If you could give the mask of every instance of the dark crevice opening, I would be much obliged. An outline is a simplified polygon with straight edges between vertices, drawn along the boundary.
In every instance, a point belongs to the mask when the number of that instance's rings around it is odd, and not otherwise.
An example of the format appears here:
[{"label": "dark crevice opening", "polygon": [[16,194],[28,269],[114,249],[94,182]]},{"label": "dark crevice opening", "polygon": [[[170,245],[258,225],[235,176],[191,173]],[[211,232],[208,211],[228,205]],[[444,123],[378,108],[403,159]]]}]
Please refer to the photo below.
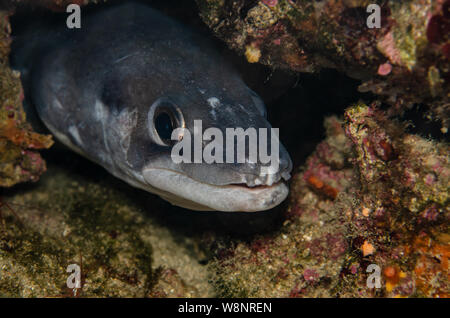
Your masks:
[{"label": "dark crevice opening", "polygon": [[[216,38],[217,47],[236,65],[247,84],[263,98],[268,108],[268,117],[273,127],[280,128],[280,137],[291,156],[296,170],[302,165],[318,144],[325,136],[323,121],[326,116],[334,115],[341,116],[345,108],[360,100],[368,102],[374,99],[372,95],[359,93],[357,89],[360,82],[332,69],[325,69],[317,74],[303,73],[299,74],[278,70],[273,70],[263,65],[247,63],[244,57],[233,52],[223,43]],[[51,169],[52,165],[62,167],[93,182],[106,182],[112,186],[128,193],[138,201],[143,208],[152,206],[149,216],[177,231],[190,235],[210,231],[246,236],[277,229],[283,221],[283,214],[288,203],[286,201],[280,206],[268,211],[254,213],[194,212],[175,207],[157,197],[132,188],[109,174],[94,164],[76,154],[55,147],[43,153]],[[205,26],[199,16],[195,1],[166,1],[159,0],[145,2],[205,34],[211,38],[215,38],[211,31]],[[55,14],[39,10],[27,11],[24,6],[11,20],[14,33],[38,14],[47,17],[51,15],[60,16],[54,20],[59,22],[66,14]],[[100,10],[105,6],[110,6],[122,1],[111,0],[104,4],[90,6],[85,10]]]}]

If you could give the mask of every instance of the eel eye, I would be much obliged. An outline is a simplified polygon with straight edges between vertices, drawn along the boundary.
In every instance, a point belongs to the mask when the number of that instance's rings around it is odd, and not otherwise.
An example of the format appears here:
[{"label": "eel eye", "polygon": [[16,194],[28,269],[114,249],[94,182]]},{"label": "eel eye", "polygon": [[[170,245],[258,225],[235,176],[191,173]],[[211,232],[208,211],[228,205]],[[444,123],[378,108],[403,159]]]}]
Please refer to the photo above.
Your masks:
[{"label": "eel eye", "polygon": [[154,122],[155,127],[156,131],[161,139],[165,142],[167,143],[167,141],[171,139],[171,135],[174,128],[173,127],[173,121],[171,117],[168,113],[164,112],[161,112],[155,117]]},{"label": "eel eye", "polygon": [[182,113],[178,106],[168,99],[166,98],[160,98],[150,108],[148,115],[148,124],[150,136],[154,142],[162,146],[172,146],[178,140],[172,140],[171,138],[173,130],[177,128],[184,128],[184,121]]}]

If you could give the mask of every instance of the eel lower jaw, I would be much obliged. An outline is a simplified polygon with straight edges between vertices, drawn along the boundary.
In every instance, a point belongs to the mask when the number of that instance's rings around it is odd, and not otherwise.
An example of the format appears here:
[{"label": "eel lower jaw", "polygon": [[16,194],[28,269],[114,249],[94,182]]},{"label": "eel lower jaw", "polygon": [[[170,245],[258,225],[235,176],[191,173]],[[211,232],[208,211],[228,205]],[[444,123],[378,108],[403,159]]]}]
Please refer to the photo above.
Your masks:
[{"label": "eel lower jaw", "polygon": [[148,185],[155,189],[158,189],[157,194],[166,200],[175,205],[194,210],[207,211],[246,212],[253,212],[267,210],[279,205],[288,196],[288,186],[283,182],[279,182],[269,186],[263,186],[249,187],[243,184],[215,185],[200,182],[193,179],[184,174],[171,170],[165,169],[147,168],[143,170],[143,176]]}]

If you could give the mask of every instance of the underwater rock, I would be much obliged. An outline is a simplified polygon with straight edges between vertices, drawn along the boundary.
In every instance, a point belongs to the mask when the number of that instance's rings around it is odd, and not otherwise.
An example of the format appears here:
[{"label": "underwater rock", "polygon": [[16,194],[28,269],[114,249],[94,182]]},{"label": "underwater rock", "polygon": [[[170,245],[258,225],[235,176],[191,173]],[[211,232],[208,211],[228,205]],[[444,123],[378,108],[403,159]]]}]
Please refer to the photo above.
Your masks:
[{"label": "underwater rock", "polygon": [[[7,297],[209,297],[214,295],[209,285],[206,269],[195,259],[191,250],[193,244],[188,242],[186,238],[175,237],[168,229],[146,215],[158,207],[143,207],[133,195],[133,189],[127,192],[124,184],[114,185],[116,181],[105,172],[92,177],[79,172],[50,165],[50,173],[44,174],[39,183],[29,186],[28,191],[12,190],[3,193],[2,199],[12,210],[0,205],[0,296]],[[81,270],[81,289],[69,289],[66,282],[70,274],[66,268],[71,264],[77,264]]]},{"label": "underwater rock", "polygon": [[[147,215],[161,208],[157,203],[144,210],[129,193],[113,185],[113,177],[99,174],[105,180],[93,179],[56,166],[40,182],[25,189],[8,190],[0,199],[8,202],[14,213],[0,201],[0,296],[45,297],[73,296],[75,292],[66,286],[68,264],[79,264],[82,268],[82,288],[76,291],[76,296],[161,297],[209,297],[214,295],[237,297],[450,297],[448,263],[450,238],[448,233],[450,173],[448,144],[427,139],[407,132],[406,125],[391,116],[415,103],[425,103],[447,131],[449,96],[449,1],[374,1],[382,5],[382,29],[365,29],[367,1],[291,1],[197,0],[203,18],[210,28],[233,49],[245,55],[248,61],[301,72],[312,72],[331,67],[364,81],[359,90],[372,92],[392,106],[383,112],[375,103],[369,106],[360,103],[346,110],[342,120],[332,116],[325,120],[327,135],[293,177],[289,204],[283,225],[277,231],[241,239],[222,238],[213,232],[201,242],[214,255],[207,268],[199,263],[199,257],[192,252],[199,242],[185,237],[176,237],[172,231]],[[21,106],[23,95],[18,74],[9,69],[7,59],[10,44],[8,14],[0,11],[0,187],[37,179],[45,169],[45,163],[37,151],[52,146],[51,137],[35,134],[27,123]],[[381,289],[367,287],[368,268],[372,263],[381,267]],[[42,5],[60,12],[67,1],[48,0],[44,1],[15,1]]]},{"label": "underwater rock", "polygon": [[[345,200],[349,206],[342,211],[351,225],[349,233],[355,247],[361,246],[367,242],[373,245],[375,251],[365,258],[368,263],[374,263],[385,269],[385,296],[406,296],[449,297],[450,288],[448,272],[448,258],[450,254],[448,229],[449,215],[450,162],[448,154],[450,150],[448,143],[432,141],[406,132],[404,125],[390,118],[374,106],[356,105],[345,113],[345,133],[353,142],[356,156],[353,161],[360,179],[360,187],[354,189],[356,195],[348,196]],[[396,274],[386,275],[387,268],[395,268]]]},{"label": "underwater rock", "polygon": [[[250,241],[214,242],[215,258],[211,265],[212,272],[216,274],[214,281],[217,290],[222,296],[283,297],[383,297],[406,296],[448,297],[450,284],[448,278],[449,237],[448,233],[450,172],[449,168],[448,145],[428,140],[405,132],[398,123],[374,106],[359,104],[347,109],[343,123],[334,117],[326,118],[327,138],[316,149],[299,173],[295,175],[291,189],[290,205],[287,211],[285,222],[278,232],[267,235],[260,235]],[[382,288],[367,288],[367,266],[375,263],[382,271]]]},{"label": "underwater rock", "polygon": [[340,280],[340,274],[350,248],[346,233],[346,225],[335,206],[341,192],[350,187],[355,177],[354,172],[347,159],[352,155],[350,141],[346,138],[338,118],[332,117],[326,120],[328,138],[318,145],[316,152],[309,158],[303,171],[294,175],[291,187],[290,205],[286,214],[286,219],[280,230],[274,233],[258,236],[248,241],[214,242],[215,259],[211,264],[211,271],[216,274],[213,281],[220,296],[243,297],[331,297],[338,294],[337,286]]},{"label": "underwater rock", "polygon": [[[444,129],[448,129],[448,119],[450,95],[450,59],[449,16],[450,0],[434,1],[429,0],[389,1],[340,0],[326,1],[293,1],[289,0],[269,1],[237,0],[232,1],[214,0],[197,0],[202,18],[218,37],[226,42],[229,47],[246,56],[249,62],[258,62],[276,68],[281,68],[301,72],[315,72],[323,68],[334,68],[355,78],[362,80],[360,91],[374,93],[392,106],[391,112],[403,110],[416,103],[426,102],[435,118],[441,121]],[[380,28],[369,28],[366,23],[372,11],[368,11],[368,5],[373,3],[378,4],[380,9]]]},{"label": "underwater rock", "polygon": [[9,48],[11,40],[10,35],[9,14],[4,11],[0,11],[0,187],[9,187],[21,182],[32,181],[37,181],[40,175],[47,169],[44,161],[37,150],[48,148],[53,144],[52,137],[48,135],[41,135],[33,132],[31,126],[27,123],[25,114],[22,107],[23,93],[19,73],[10,69],[8,63]]}]

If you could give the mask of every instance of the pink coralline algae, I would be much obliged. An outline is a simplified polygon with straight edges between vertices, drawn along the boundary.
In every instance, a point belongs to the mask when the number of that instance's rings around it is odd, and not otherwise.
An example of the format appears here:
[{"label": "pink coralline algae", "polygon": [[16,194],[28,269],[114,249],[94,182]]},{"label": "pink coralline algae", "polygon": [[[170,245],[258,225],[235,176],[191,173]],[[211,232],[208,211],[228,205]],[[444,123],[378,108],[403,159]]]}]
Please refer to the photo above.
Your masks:
[{"label": "pink coralline algae", "polygon": [[317,270],[311,269],[305,269],[304,273],[303,271],[303,276],[306,281],[310,282],[314,282],[319,276],[319,274],[315,271]]},{"label": "pink coralline algae", "polygon": [[270,7],[273,7],[277,5],[278,1],[279,0],[261,0],[262,3]]},{"label": "pink coralline algae", "polygon": [[385,64],[381,64],[378,69],[378,74],[384,76],[388,75],[391,71],[392,69],[392,65],[388,63],[383,63]]},{"label": "pink coralline algae", "polygon": [[[348,109],[342,122],[335,117],[326,118],[327,138],[319,144],[302,169],[292,178],[290,203],[285,221],[279,232],[258,236],[255,240],[257,247],[251,242],[236,242],[228,247],[232,256],[223,261],[213,263],[213,270],[217,274],[215,282],[226,296],[291,297],[339,296],[344,297],[405,297],[409,296],[448,297],[448,259],[450,255],[447,225],[449,214],[448,204],[450,179],[448,145],[407,133],[401,125],[374,104],[369,106],[360,103]],[[367,266],[374,263],[387,273],[379,290],[367,288]],[[327,188],[334,188],[334,195],[329,195]]]},{"label": "pink coralline algae", "polygon": [[[347,211],[348,218],[354,227],[352,231],[355,238],[363,234],[364,240],[376,248],[369,257],[372,262],[383,267],[395,260],[398,271],[405,279],[386,283],[386,295],[399,296],[421,295],[428,296],[443,296],[446,292],[449,283],[447,275],[437,271],[437,264],[448,262],[448,253],[444,246],[449,243],[445,225],[449,216],[448,202],[449,198],[448,189],[450,183],[448,145],[424,139],[416,135],[406,133],[404,128],[374,106],[356,105],[345,113],[345,128],[346,134],[356,147],[353,161],[360,177],[360,191]],[[420,275],[417,274],[417,254],[426,261],[427,265],[436,269],[428,274],[436,283],[432,289],[430,284],[422,285]],[[417,252],[417,246],[422,240],[426,236],[442,253],[439,260],[432,261],[431,256],[434,252],[430,245]],[[436,239],[428,238],[432,234]]]},{"label": "pink coralline algae", "polygon": [[[345,263],[345,258],[350,249],[349,241],[346,236],[345,225],[336,213],[332,213],[335,199],[339,198],[339,193],[346,190],[353,176],[352,169],[348,161],[351,146],[350,142],[345,136],[340,121],[333,117],[326,120],[326,125],[329,137],[317,147],[322,150],[312,155],[308,161],[305,171],[297,173],[291,188],[292,198],[283,227],[278,233],[259,235],[250,242],[238,241],[226,248],[234,252],[226,255],[233,255],[222,260],[217,253],[217,261],[212,264],[213,272],[217,273],[213,282],[220,288],[219,294],[225,296],[288,297],[306,297],[317,296],[328,297],[334,295],[333,286],[337,286],[342,268]],[[327,191],[327,187],[335,189],[332,195]],[[316,180],[312,186],[311,179],[313,175]],[[223,247],[216,252],[223,253]],[[330,161],[333,166],[329,166]]]}]

